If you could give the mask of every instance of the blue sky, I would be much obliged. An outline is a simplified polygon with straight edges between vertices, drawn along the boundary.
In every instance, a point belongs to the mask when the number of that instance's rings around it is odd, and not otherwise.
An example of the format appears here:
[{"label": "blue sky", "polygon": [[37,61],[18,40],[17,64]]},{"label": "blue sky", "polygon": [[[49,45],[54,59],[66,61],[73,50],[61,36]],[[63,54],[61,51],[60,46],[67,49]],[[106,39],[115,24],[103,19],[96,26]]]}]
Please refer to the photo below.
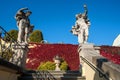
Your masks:
[{"label": "blue sky", "polygon": [[75,17],[76,14],[81,13],[84,11],[83,6],[83,4],[86,4],[88,8],[88,16],[91,22],[91,25],[89,31],[89,37],[88,42],[93,43],[96,45],[112,45],[113,41],[118,35],[120,32],[120,0],[0,0],[0,27],[1,25],[4,29],[8,31],[13,29],[17,30],[16,21],[14,18],[15,15],[18,9],[25,7],[27,7],[32,11],[32,15],[30,17],[31,24],[34,24],[35,27],[34,30],[38,30],[38,29],[42,31],[45,40],[46,40],[51,43],[56,43],[61,42],[73,44],[78,44],[77,39],[78,38],[71,33],[70,32],[72,25],[74,25],[76,20]]}]

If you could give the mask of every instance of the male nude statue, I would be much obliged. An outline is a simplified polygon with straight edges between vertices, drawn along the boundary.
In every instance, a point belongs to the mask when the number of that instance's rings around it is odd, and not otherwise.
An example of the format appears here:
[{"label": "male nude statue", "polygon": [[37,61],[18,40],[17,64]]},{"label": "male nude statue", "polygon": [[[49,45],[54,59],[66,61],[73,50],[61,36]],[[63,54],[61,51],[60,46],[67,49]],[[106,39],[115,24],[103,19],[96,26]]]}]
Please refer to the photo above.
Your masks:
[{"label": "male nude statue", "polygon": [[[27,9],[29,8],[22,8],[19,10],[18,11],[16,14],[15,18],[17,21],[17,25],[19,30],[18,35],[18,39],[17,37],[18,42],[22,43],[23,42],[28,43],[27,38],[28,40],[29,28],[31,27],[29,17],[32,12]],[[25,13],[25,11],[26,11],[26,12]],[[32,27],[33,27],[33,26],[32,25]]]},{"label": "male nude statue", "polygon": [[86,5],[84,5],[85,12],[82,14],[78,14],[76,15],[76,19],[75,26],[72,27],[72,31],[71,31],[73,34],[78,36],[78,42],[81,43],[87,43],[89,32],[88,34],[88,29],[90,25],[90,22],[87,16],[87,11],[88,13]]}]

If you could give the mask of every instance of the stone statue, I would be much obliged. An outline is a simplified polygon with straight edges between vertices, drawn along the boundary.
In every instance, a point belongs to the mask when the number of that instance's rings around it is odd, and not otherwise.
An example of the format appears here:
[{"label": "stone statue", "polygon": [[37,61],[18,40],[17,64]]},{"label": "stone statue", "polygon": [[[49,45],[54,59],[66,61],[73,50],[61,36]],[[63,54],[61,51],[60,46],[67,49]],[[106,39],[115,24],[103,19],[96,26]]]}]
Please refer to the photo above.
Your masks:
[{"label": "stone statue", "polygon": [[18,29],[19,29],[17,41],[19,42],[12,45],[13,47],[14,53],[10,60],[8,61],[12,62],[12,63],[17,65],[23,68],[25,68],[25,67],[27,56],[28,50],[29,52],[28,45],[28,40],[27,42],[28,38],[29,32],[30,34],[33,30],[34,26],[30,24],[29,16],[30,16],[32,12],[27,9],[29,8],[22,8],[19,10],[18,11],[15,16],[15,18],[17,22]]},{"label": "stone statue", "polygon": [[28,36],[31,31],[33,30],[34,26],[30,24],[29,16],[30,16],[32,12],[27,9],[29,8],[22,8],[19,10],[18,11],[16,14],[15,18],[17,22],[17,25],[19,30],[18,35],[18,39],[17,37],[18,42],[23,43],[21,42],[25,42],[27,44],[28,43],[27,39],[28,41]]},{"label": "stone statue", "polygon": [[75,26],[72,26],[72,30],[71,31],[73,34],[78,36],[78,42],[81,43],[86,43],[87,42],[89,33],[88,34],[88,29],[90,25],[90,22],[87,16],[88,10],[87,11],[87,7],[85,4],[84,7],[85,12],[83,14],[79,13],[81,14],[76,14],[76,19]]}]

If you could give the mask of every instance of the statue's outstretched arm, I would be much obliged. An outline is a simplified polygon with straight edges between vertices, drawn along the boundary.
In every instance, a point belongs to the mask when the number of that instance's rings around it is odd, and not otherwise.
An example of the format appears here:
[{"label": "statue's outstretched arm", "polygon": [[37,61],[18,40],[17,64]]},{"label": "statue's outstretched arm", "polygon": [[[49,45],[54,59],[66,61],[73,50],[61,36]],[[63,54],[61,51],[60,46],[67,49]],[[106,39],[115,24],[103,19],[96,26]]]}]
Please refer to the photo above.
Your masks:
[{"label": "statue's outstretched arm", "polygon": [[29,8],[22,8],[17,11],[20,11],[29,10],[27,9]]},{"label": "statue's outstretched arm", "polygon": [[87,7],[88,6],[84,5],[84,11],[85,9],[84,14],[87,15],[88,11]]},{"label": "statue's outstretched arm", "polygon": [[18,10],[14,18],[17,19],[17,15],[21,12],[25,11],[23,10],[28,10],[28,8],[22,8]]}]

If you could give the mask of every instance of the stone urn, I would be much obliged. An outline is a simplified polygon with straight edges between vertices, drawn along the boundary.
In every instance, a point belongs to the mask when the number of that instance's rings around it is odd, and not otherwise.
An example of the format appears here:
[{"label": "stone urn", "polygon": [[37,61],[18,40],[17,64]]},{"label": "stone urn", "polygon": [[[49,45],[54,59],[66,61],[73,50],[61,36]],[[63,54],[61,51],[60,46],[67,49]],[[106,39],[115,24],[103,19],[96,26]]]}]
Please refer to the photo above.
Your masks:
[{"label": "stone urn", "polygon": [[60,58],[57,54],[53,59],[55,64],[56,64],[55,72],[56,71],[61,71],[60,68],[61,60],[61,56]]}]

